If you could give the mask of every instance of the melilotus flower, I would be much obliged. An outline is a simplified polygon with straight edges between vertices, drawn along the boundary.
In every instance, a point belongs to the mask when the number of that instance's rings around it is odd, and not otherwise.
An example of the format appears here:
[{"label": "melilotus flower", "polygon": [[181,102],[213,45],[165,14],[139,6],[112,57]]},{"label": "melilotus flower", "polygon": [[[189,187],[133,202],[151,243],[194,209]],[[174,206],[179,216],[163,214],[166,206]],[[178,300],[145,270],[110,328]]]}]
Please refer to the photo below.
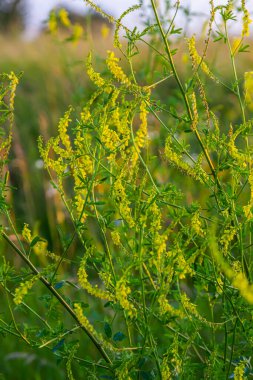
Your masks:
[{"label": "melilotus flower", "polygon": [[71,24],[68,13],[66,10],[67,9],[60,9],[59,13],[58,14],[60,20],[62,24],[66,27],[70,27]]},{"label": "melilotus flower", "polygon": [[37,278],[35,275],[33,278],[27,281],[20,284],[18,288],[15,289],[14,296],[13,300],[16,305],[18,305],[22,303],[25,296],[32,287]]},{"label": "melilotus flower", "polygon": [[245,4],[245,0],[241,0],[241,6],[243,14],[243,24],[242,33],[242,37],[249,36],[250,32],[249,24],[253,22],[252,21],[250,17],[249,11],[247,9]]},{"label": "melilotus flower", "polygon": [[82,260],[82,261],[77,274],[78,278],[78,281],[81,287],[87,291],[90,294],[96,297],[104,300],[113,301],[113,297],[109,292],[105,290],[99,289],[97,285],[93,286],[92,286],[88,280],[88,275],[85,268],[86,260]]},{"label": "melilotus flower", "polygon": [[119,246],[120,244],[120,235],[118,231],[112,231],[111,234],[112,240],[114,244],[114,245]]},{"label": "melilotus flower", "polygon": [[131,86],[131,82],[128,77],[124,72],[120,66],[118,64],[119,60],[112,51],[108,51],[108,55],[106,61],[108,68],[116,80],[118,80],[121,84],[125,84],[127,86]]},{"label": "melilotus flower", "polygon": [[128,224],[130,228],[134,227],[135,223],[132,217],[131,213],[130,202],[128,199],[125,188],[122,183],[122,181],[120,177],[119,176],[114,183],[113,188],[113,192],[115,199],[117,202],[119,210],[119,212],[122,217]]},{"label": "melilotus flower", "polygon": [[161,364],[161,374],[162,380],[171,380],[173,379],[172,375],[168,362],[168,358],[166,357],[164,357]]},{"label": "melilotus flower", "polygon": [[131,294],[131,290],[129,286],[128,287],[126,281],[123,277],[121,280],[116,283],[115,292],[116,299],[119,303],[120,305],[126,313],[130,318],[135,318],[137,314],[137,311],[133,304],[128,300],[128,296]]},{"label": "melilotus flower", "polygon": [[182,155],[174,150],[172,144],[172,139],[170,135],[168,135],[165,145],[165,156],[172,165],[175,166],[181,171],[185,173],[189,176],[201,182],[202,183],[207,183],[211,180],[210,179],[207,173],[199,166],[201,165],[195,165],[194,167],[190,166],[187,162],[183,160]]},{"label": "melilotus flower", "polygon": [[193,131],[195,131],[197,127],[199,118],[198,113],[196,98],[196,96],[194,92],[193,92],[190,97],[190,98],[192,105],[193,115],[193,119],[191,127]]},{"label": "melilotus flower", "polygon": [[22,231],[22,236],[26,242],[30,244],[32,240],[32,234],[30,228],[29,230],[29,225],[25,223]]},{"label": "melilotus flower", "polygon": [[199,212],[195,212],[191,220],[191,224],[193,229],[196,234],[200,236],[204,236],[205,235],[205,231],[203,230],[202,225],[200,218]]},{"label": "melilotus flower", "polygon": [[201,56],[199,56],[199,55],[196,48],[196,43],[195,36],[191,36],[193,37],[187,39],[187,42],[190,56],[192,60],[193,67],[196,69],[200,66],[201,70],[210,78],[214,80],[215,80],[215,77],[214,76],[207,65],[203,60]]},{"label": "melilotus flower", "polygon": [[104,86],[105,85],[105,81],[101,76],[99,73],[95,72],[92,66],[92,56],[90,52],[89,54],[86,61],[86,71],[89,77],[94,84],[99,88]]},{"label": "melilotus flower", "polygon": [[76,303],[74,305],[74,310],[77,318],[80,324],[93,335],[96,335],[96,331],[89,321],[87,317],[85,316],[84,316],[82,308],[80,304]]},{"label": "melilotus flower", "polygon": [[236,366],[234,370],[234,380],[244,380],[246,379],[245,374],[245,363],[243,360],[239,362]]},{"label": "melilotus flower", "polygon": [[245,102],[248,108],[252,111],[253,109],[253,71],[249,71],[244,73],[244,88],[245,98]]},{"label": "melilotus flower", "polygon": [[57,17],[55,13],[56,12],[51,12],[49,18],[48,23],[48,27],[51,34],[52,32],[52,34],[56,33],[56,32],[58,28],[57,21]]}]

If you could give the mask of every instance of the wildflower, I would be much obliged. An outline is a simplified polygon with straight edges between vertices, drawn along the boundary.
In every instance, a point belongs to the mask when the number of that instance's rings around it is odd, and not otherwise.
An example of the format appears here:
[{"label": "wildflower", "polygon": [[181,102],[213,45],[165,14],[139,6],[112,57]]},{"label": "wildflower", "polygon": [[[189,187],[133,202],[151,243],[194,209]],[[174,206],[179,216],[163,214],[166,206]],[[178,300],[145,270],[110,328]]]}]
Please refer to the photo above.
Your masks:
[{"label": "wildflower", "polygon": [[245,215],[248,220],[249,220],[253,218],[252,207],[253,209],[253,171],[251,171],[249,175],[248,180],[250,187],[250,200],[248,204],[249,205],[244,206],[243,209]]},{"label": "wildflower", "polygon": [[22,231],[22,236],[26,242],[30,244],[32,240],[32,236],[30,228],[29,230],[29,225],[25,223]]},{"label": "wildflower", "polygon": [[106,148],[112,151],[116,149],[119,145],[120,143],[120,139],[117,133],[117,132],[112,129],[110,129],[108,125],[104,125],[102,132],[101,139],[102,143],[104,144]]},{"label": "wildflower", "polygon": [[253,110],[253,71],[249,71],[251,72],[245,72],[244,75],[244,86],[245,102],[250,110]]},{"label": "wildflower", "polygon": [[232,47],[231,47],[233,55],[235,55],[240,47],[242,42],[242,39],[240,38],[234,38],[233,40]]},{"label": "wildflower", "polygon": [[90,52],[89,54],[86,61],[86,67],[87,73],[92,82],[99,88],[104,86],[105,85],[105,81],[104,80],[100,75],[99,73],[95,72],[92,66],[92,57]]},{"label": "wildflower", "polygon": [[244,374],[245,372],[245,363],[244,361],[240,361],[237,365],[234,370],[234,380],[244,380],[245,378]]},{"label": "wildflower", "polygon": [[205,233],[202,228],[201,220],[200,219],[199,212],[195,212],[195,213],[192,218],[191,221],[192,227],[195,233],[200,236],[204,236],[205,234]]},{"label": "wildflower", "polygon": [[159,311],[160,315],[164,315],[168,314],[170,316],[182,318],[184,317],[184,313],[179,309],[177,309],[170,304],[165,294],[161,294],[158,299],[159,309]]},{"label": "wildflower", "polygon": [[118,380],[131,380],[133,379],[129,376],[129,372],[128,369],[129,363],[127,362],[123,362],[116,370],[116,376]]},{"label": "wildflower", "polygon": [[77,274],[78,278],[78,281],[81,287],[87,291],[90,294],[100,299],[103,299],[112,301],[113,299],[109,292],[99,289],[97,285],[93,286],[89,283],[88,279],[88,275],[85,269],[85,266],[86,260],[83,260],[80,266]]},{"label": "wildflower", "polygon": [[59,138],[60,138],[62,143],[66,148],[66,150],[70,152],[70,154],[72,153],[70,140],[68,132],[68,127],[71,121],[70,115],[72,111],[72,108],[69,108],[69,109],[60,120],[58,127]]},{"label": "wildflower", "polygon": [[68,13],[66,10],[67,9],[60,9],[59,13],[58,14],[60,20],[62,24],[66,27],[70,27],[71,24]]},{"label": "wildflower", "polygon": [[121,280],[116,283],[115,291],[115,295],[117,300],[121,306],[127,314],[131,319],[136,317],[137,313],[136,309],[135,308],[132,303],[128,300],[128,296],[131,294],[131,290],[129,286],[127,286],[126,280],[122,278]]},{"label": "wildflower", "polygon": [[141,122],[135,138],[135,143],[139,150],[143,147],[145,143],[145,139],[147,138],[147,116],[148,112],[146,102],[144,101],[142,101],[140,105],[140,120]]},{"label": "wildflower", "polygon": [[193,64],[196,70],[197,69],[199,65],[200,67],[205,74],[210,78],[214,80],[216,80],[215,79],[214,75],[213,75],[205,62],[204,62],[202,57],[200,56],[199,55],[197,51],[196,46],[195,36],[191,36],[193,37],[187,39],[188,47],[189,51]]},{"label": "wildflower", "polygon": [[93,335],[96,335],[96,332],[94,328],[91,324],[86,316],[84,316],[82,308],[80,304],[76,303],[74,305],[74,310],[77,318],[80,324],[88,331]]},{"label": "wildflower", "polygon": [[129,224],[130,228],[134,227],[135,224],[131,214],[130,202],[127,197],[125,189],[123,185],[120,176],[114,183],[113,190],[114,196],[119,206],[119,211],[123,219]]},{"label": "wildflower", "polygon": [[172,378],[171,370],[170,369],[168,363],[168,358],[165,356],[164,355],[161,365],[161,374],[162,380],[171,380]]},{"label": "wildflower", "polygon": [[108,56],[106,60],[106,61],[108,68],[114,77],[116,79],[121,83],[126,85],[127,86],[131,86],[131,82],[118,64],[119,60],[119,58],[115,57],[115,56],[114,52],[110,51],[108,51]]},{"label": "wildflower", "polygon": [[119,246],[120,244],[120,235],[118,231],[112,231],[111,234],[112,240],[114,244],[114,245]]},{"label": "wildflower", "polygon": [[243,26],[241,35],[242,37],[249,36],[250,32],[249,26],[252,21],[250,18],[250,16],[249,12],[246,7],[245,2],[245,0],[241,0],[241,6],[243,14]]},{"label": "wildflower", "polygon": [[102,27],[101,28],[101,34],[103,39],[106,39],[108,36],[110,32],[110,28],[106,25],[108,24],[103,23]]},{"label": "wildflower", "polygon": [[78,25],[77,23],[73,25],[73,27],[71,39],[74,43],[78,42],[82,36],[84,32],[83,28],[79,23]]},{"label": "wildflower", "polygon": [[21,283],[19,287],[15,289],[14,298],[13,300],[16,305],[18,305],[22,303],[25,296],[32,287],[36,279],[36,276],[31,279],[25,282]]},{"label": "wildflower", "polygon": [[229,278],[235,288],[236,287],[239,291],[240,293],[248,303],[253,304],[253,285],[249,284],[248,280],[245,275],[241,271],[236,273],[234,271],[227,263],[219,253],[218,248],[213,240],[210,240],[210,245],[212,249],[212,254],[217,262],[220,266],[224,274]]},{"label": "wildflower", "polygon": [[194,92],[193,92],[190,97],[192,103],[193,113],[193,119],[191,127],[193,131],[195,131],[197,127],[198,123],[198,118],[199,120],[197,107],[196,96]]},{"label": "wildflower", "polygon": [[57,22],[57,18],[55,12],[51,12],[49,18],[48,23],[48,27],[51,34],[55,34],[57,30],[58,27]]},{"label": "wildflower", "polygon": [[225,228],[221,237],[220,238],[220,243],[223,249],[223,252],[225,256],[228,252],[228,249],[230,244],[233,240],[236,234],[237,230],[235,227],[230,224],[229,226],[225,227]]},{"label": "wildflower", "polygon": [[176,167],[181,171],[185,173],[196,180],[200,181],[202,183],[208,183],[210,180],[208,175],[198,164],[194,167],[192,167],[186,162],[182,159],[182,154],[180,154],[174,150],[171,143],[172,139],[170,135],[169,135],[166,140],[165,147],[165,155],[168,160],[172,165]]},{"label": "wildflower", "polygon": [[39,256],[43,255],[47,255],[48,253],[47,247],[48,245],[47,241],[38,241],[33,248],[34,253]]},{"label": "wildflower", "polygon": [[19,80],[18,78],[12,70],[11,72],[8,76],[8,78],[10,81],[10,93],[9,102],[10,110],[13,111],[14,109],[14,102],[16,91],[17,86],[19,82]]}]

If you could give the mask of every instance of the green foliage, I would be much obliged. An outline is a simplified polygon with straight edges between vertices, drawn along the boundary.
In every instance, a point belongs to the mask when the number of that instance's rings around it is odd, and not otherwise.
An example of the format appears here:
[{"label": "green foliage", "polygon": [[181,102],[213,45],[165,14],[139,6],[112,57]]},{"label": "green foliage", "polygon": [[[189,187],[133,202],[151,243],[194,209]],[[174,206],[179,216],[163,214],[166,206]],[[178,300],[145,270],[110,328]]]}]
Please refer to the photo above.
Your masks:
[{"label": "green foliage", "polygon": [[[243,42],[248,33],[250,19],[243,0],[241,6],[243,24],[240,38],[232,44],[227,22],[236,22],[232,2],[215,8],[211,0],[209,25],[202,54],[198,53],[195,37],[188,38],[184,46],[186,58],[191,64],[191,71],[185,81],[177,69],[178,44],[183,43],[181,36],[182,30],[175,25],[179,2],[173,8],[175,16],[170,21],[161,15],[155,1],[150,0],[152,14],[144,32],[132,31],[121,25],[126,11],[118,21],[103,13],[104,17],[116,23],[115,44],[128,64],[130,75],[125,72],[116,53],[109,50],[103,63],[104,73],[97,71],[90,53],[86,61],[86,72],[96,88],[89,98],[77,107],[69,107],[60,120],[56,136],[47,139],[39,137],[39,152],[50,177],[53,188],[61,197],[65,223],[57,223],[61,250],[50,252],[47,241],[25,223],[22,232],[15,226],[6,194],[10,193],[8,180],[7,161],[12,135],[8,126],[13,124],[14,98],[18,78],[13,74],[2,76],[1,95],[1,164],[3,179],[1,183],[1,210],[4,220],[0,233],[7,249],[1,264],[0,283],[6,298],[6,309],[0,319],[0,331],[4,336],[15,337],[36,350],[50,350],[65,367],[68,378],[149,379],[193,379],[198,377],[208,379],[243,379],[252,376],[251,352],[253,343],[252,315],[253,311],[252,256],[253,182],[251,137],[252,133],[252,72],[245,73],[244,90],[236,68],[237,60],[248,47]],[[225,43],[233,72],[233,83],[225,83],[217,69],[207,62],[207,52],[212,36],[215,42]],[[236,120],[223,121],[209,97],[209,87],[226,89],[238,103]],[[139,77],[135,72],[135,60],[141,52],[143,44],[147,45],[150,59]],[[126,32],[127,42],[125,46],[118,40],[121,27]],[[219,20],[218,30],[213,34],[213,24]],[[173,86],[165,86],[172,78]]]}]

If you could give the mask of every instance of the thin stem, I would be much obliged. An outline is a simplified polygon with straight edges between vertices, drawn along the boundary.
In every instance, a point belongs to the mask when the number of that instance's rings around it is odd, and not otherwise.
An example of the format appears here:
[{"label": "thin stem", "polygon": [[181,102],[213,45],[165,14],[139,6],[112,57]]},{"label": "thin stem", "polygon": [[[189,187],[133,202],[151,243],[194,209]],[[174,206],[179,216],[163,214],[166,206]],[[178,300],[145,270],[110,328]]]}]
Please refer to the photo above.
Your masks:
[{"label": "thin stem", "polygon": [[101,355],[107,363],[112,364],[111,360],[100,343],[97,340],[95,336],[91,333],[82,325],[80,323],[74,311],[71,307],[62,297],[52,285],[47,280],[44,276],[40,275],[40,273],[37,269],[24,253],[16,246],[4,232],[1,233],[3,237],[7,242],[29,267],[35,275],[39,275],[40,280],[48,289],[55,297],[78,324],[82,330],[83,330],[93,343],[94,344]]}]

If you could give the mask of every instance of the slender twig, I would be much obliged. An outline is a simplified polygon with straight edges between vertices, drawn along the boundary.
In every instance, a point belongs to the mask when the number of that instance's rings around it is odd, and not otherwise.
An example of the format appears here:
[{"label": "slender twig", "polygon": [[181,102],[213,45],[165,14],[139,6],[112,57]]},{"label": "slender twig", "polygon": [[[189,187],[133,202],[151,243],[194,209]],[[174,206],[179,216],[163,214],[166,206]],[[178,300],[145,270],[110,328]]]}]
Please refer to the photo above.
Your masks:
[{"label": "slender twig", "polygon": [[7,242],[29,267],[35,275],[38,275],[40,280],[55,297],[78,324],[82,330],[83,330],[93,343],[104,359],[107,363],[112,364],[110,358],[107,354],[102,346],[98,341],[95,336],[82,325],[79,321],[74,311],[71,307],[63,298],[46,278],[40,274],[40,273],[37,269],[29,259],[11,240],[3,231],[2,236]]}]

